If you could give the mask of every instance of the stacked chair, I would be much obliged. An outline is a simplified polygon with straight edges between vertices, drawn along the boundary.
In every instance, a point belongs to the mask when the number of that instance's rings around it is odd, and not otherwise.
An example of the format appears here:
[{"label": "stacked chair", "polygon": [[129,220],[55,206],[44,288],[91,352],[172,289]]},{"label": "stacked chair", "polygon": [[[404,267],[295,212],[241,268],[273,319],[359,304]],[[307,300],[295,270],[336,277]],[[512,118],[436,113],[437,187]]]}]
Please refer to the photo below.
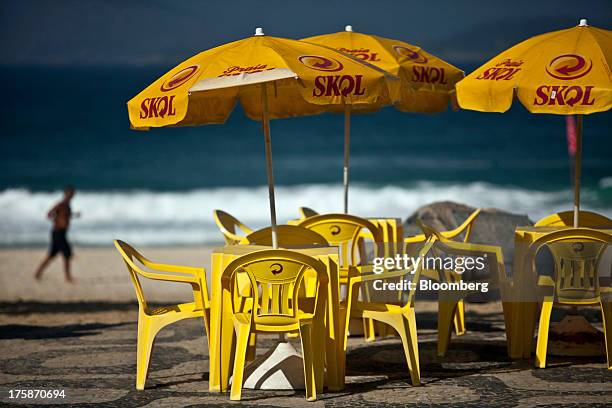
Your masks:
[{"label": "stacked chair", "polygon": [[[603,254],[612,242],[612,236],[589,228],[570,228],[563,230],[549,233],[539,238],[532,243],[524,260],[526,268],[536,268],[536,256],[545,246],[551,252],[554,262],[554,276],[538,275],[539,296],[542,300],[542,304],[539,322],[535,366],[541,368],[546,368],[546,360],[549,326],[552,309],[554,305],[582,306],[599,304],[602,312],[608,369],[612,369],[612,288],[610,284],[610,275],[601,279],[597,272]],[[557,217],[563,222],[564,217]],[[606,284],[600,284],[600,280]]]},{"label": "stacked chair", "polygon": [[[378,257],[383,255],[384,244],[381,232],[372,222],[359,217],[343,214],[326,214],[324,215],[317,215],[301,220],[298,225],[313,231],[324,237],[330,245],[339,247],[340,262],[339,269],[339,281],[342,289],[346,290],[350,277],[357,276],[372,267],[367,262],[368,255],[363,237],[364,233],[371,237],[374,245],[372,257]],[[363,320],[364,328],[364,333],[367,340],[374,338],[374,325],[371,319],[367,318]],[[370,299],[368,288],[364,288],[362,295],[365,299]],[[346,305],[341,306],[341,311],[346,314]]]}]

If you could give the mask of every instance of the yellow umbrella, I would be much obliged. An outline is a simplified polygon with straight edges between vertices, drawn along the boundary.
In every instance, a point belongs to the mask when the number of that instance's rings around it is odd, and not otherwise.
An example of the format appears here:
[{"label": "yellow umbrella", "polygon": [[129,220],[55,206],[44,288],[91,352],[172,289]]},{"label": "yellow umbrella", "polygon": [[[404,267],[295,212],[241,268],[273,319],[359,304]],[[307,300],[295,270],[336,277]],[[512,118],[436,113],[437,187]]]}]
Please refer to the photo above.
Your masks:
[{"label": "yellow umbrella", "polygon": [[[352,26],[348,25],[345,31],[306,38],[301,40],[319,44],[344,52],[393,74],[399,77],[401,81],[401,99],[394,105],[398,110],[406,112],[425,112],[430,113],[444,111],[449,103],[451,95],[454,91],[455,83],[464,77],[463,71],[440,59],[424,51],[420,47],[400,41],[367,34],[354,32]],[[351,107],[346,105],[345,114],[344,184],[344,212],[348,213],[348,173],[350,150],[350,119]]]},{"label": "yellow umbrella", "polygon": [[509,109],[515,97],[532,113],[571,114],[578,114],[574,183],[574,226],[578,227],[580,202],[580,176],[582,133],[582,115],[609,110],[612,106],[612,74],[610,69],[612,58],[612,31],[591,27],[584,18],[577,27],[548,33],[533,37],[516,45],[495,57],[477,69],[456,85],[458,104],[465,109],[492,112],[504,112]]},{"label": "yellow umbrella", "polygon": [[341,109],[344,105],[365,106],[379,106],[392,103],[399,98],[399,82],[394,76],[374,67],[364,64],[337,51],[313,44],[287,39],[265,36],[259,27],[255,36],[223,45],[203,52],[183,62],[157,80],[127,103],[131,127],[138,129],[169,126],[190,126],[225,122],[238,101],[249,118],[262,121],[265,141],[273,243],[276,248],[276,221],[269,119],[316,114],[329,110]]}]

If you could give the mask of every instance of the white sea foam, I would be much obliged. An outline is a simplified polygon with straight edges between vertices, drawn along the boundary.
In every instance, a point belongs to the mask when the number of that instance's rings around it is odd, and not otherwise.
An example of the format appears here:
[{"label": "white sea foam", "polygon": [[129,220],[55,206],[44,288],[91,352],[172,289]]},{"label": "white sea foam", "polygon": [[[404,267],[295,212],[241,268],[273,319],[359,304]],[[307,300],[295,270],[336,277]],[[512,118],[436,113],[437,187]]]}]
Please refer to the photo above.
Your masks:
[{"label": "white sea foam", "polygon": [[601,179],[600,178],[599,185],[602,188],[612,188],[612,177],[605,177]]},{"label": "white sea foam", "polygon": [[[224,209],[254,228],[270,225],[267,186],[253,188],[218,188],[179,192],[128,191],[78,192],[73,203],[73,210],[81,212],[83,217],[74,221],[70,234],[72,241],[78,244],[95,245],[108,245],[117,237],[138,245],[192,244],[218,243],[222,240],[212,218],[212,209]],[[499,186],[480,182],[461,184],[421,182],[408,187],[353,185],[350,191],[350,213],[362,216],[387,216],[405,218],[420,206],[436,201],[450,200],[480,207],[494,207],[518,213],[524,213],[535,219],[555,211],[571,209],[571,190],[551,191],[535,191],[515,187]],[[0,245],[38,245],[48,243],[49,223],[45,216],[50,206],[61,197],[61,192],[33,192],[23,189],[8,189],[0,192]],[[297,207],[308,206],[321,212],[341,212],[342,190],[341,185],[302,185],[276,188],[278,218],[280,223],[297,217]],[[588,205],[594,194],[586,190],[583,194],[584,207],[611,216],[612,208],[595,208]]]}]

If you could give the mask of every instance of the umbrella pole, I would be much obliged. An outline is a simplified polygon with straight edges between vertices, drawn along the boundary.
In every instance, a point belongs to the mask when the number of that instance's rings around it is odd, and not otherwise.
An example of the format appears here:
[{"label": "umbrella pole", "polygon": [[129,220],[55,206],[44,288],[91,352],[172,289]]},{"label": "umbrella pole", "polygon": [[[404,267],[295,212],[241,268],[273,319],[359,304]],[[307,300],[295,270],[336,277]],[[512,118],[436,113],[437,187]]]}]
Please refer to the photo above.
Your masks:
[{"label": "umbrella pole", "polygon": [[345,138],[344,155],[343,180],[344,184],[344,213],[348,215],[348,200],[349,178],[349,168],[350,146],[350,105],[345,103],[344,122],[345,130],[344,134]]},{"label": "umbrella pole", "polygon": [[268,107],[267,83],[263,83],[262,86],[261,96],[262,102],[262,124],[265,142],[265,148],[267,172],[269,195],[271,222],[272,240],[273,248],[278,248],[277,230],[275,201],[274,184],[272,157],[270,130]]},{"label": "umbrella pole", "polygon": [[576,132],[576,152],[575,156],[574,177],[574,226],[576,229],[579,225],[580,199],[580,189],[581,167],[582,143],[583,118],[581,114],[577,115]]}]

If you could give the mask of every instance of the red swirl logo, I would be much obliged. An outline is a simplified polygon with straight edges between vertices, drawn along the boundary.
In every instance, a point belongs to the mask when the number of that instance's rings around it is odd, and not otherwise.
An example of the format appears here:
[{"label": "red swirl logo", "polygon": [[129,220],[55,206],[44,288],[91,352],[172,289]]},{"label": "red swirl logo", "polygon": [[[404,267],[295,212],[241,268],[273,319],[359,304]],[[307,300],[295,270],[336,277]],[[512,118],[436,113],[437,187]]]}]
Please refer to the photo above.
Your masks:
[{"label": "red swirl logo", "polygon": [[312,69],[323,71],[332,72],[339,71],[343,69],[342,63],[334,59],[329,58],[320,56],[312,55],[305,55],[298,58],[301,63]]},{"label": "red swirl logo", "polygon": [[582,56],[575,54],[563,54],[552,59],[546,68],[547,73],[554,78],[564,80],[573,80],[584,76],[590,72],[592,68],[592,60],[587,60]]},{"label": "red swirl logo", "polygon": [[399,56],[407,59],[414,63],[423,64],[427,63],[428,60],[426,56],[425,56],[418,51],[413,50],[407,47],[400,45],[393,45],[393,49]]},{"label": "red swirl logo", "polygon": [[174,89],[182,85],[190,79],[197,71],[199,67],[198,65],[193,65],[188,67],[181,70],[173,75],[161,85],[161,91],[166,92]]}]

